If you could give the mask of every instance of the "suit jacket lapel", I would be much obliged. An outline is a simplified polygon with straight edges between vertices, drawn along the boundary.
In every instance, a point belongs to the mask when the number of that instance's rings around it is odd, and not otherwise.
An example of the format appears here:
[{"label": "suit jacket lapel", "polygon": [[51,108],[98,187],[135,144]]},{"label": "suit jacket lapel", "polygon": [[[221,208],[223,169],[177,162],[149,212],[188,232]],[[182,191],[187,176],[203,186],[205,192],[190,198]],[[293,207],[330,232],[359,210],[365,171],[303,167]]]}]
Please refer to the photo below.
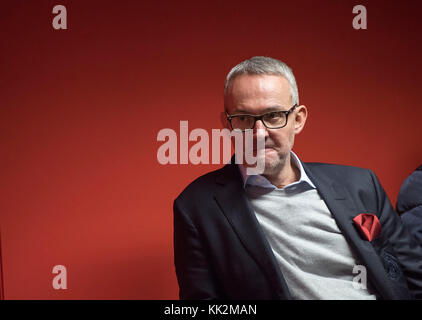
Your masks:
[{"label": "suit jacket lapel", "polygon": [[215,199],[224,214],[242,243],[246,249],[255,261],[261,268],[276,292],[281,299],[290,299],[290,293],[278,266],[269,244],[250,205],[243,187],[242,180],[239,170],[235,164],[227,164],[223,170],[222,174],[216,178],[216,182],[221,186],[215,195]]},{"label": "suit jacket lapel", "polygon": [[306,164],[302,162],[305,171],[314,184],[332,214],[344,236],[367,269],[368,278],[383,298],[390,299],[394,298],[391,294],[391,290],[388,286],[388,280],[382,263],[378,255],[370,242],[362,239],[353,224],[353,218],[360,213],[353,204],[346,188],[337,181],[341,181],[341,177],[330,177],[325,174],[323,169]]}]

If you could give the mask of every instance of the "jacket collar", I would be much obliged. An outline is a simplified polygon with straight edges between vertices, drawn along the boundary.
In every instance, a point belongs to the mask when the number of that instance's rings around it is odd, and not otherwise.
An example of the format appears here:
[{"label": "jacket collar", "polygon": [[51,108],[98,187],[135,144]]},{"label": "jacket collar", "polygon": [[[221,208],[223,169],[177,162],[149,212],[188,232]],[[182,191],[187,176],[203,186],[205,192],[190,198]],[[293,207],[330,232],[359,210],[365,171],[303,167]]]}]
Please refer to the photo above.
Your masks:
[{"label": "jacket collar", "polygon": [[[271,183],[268,179],[261,175],[248,175],[245,165],[239,164],[238,167],[241,174],[242,179],[244,188],[248,184],[258,186],[265,188],[273,189],[277,189],[277,187]],[[314,189],[316,188],[312,181],[308,177],[303,167],[302,163],[297,156],[292,150],[290,156],[291,161],[292,165],[299,169],[300,175],[299,180],[292,183],[284,188],[289,188],[295,185],[302,184],[306,184],[310,188]]]}]

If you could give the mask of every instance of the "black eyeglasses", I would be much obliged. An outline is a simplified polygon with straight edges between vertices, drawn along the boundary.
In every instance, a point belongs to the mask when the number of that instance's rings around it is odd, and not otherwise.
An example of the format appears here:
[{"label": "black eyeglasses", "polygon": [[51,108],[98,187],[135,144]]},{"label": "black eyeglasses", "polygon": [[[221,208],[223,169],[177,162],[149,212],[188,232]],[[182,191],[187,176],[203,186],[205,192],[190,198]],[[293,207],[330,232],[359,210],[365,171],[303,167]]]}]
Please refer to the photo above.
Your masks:
[{"label": "black eyeglasses", "polygon": [[253,129],[257,120],[261,120],[265,127],[269,129],[277,129],[285,127],[287,125],[288,115],[299,105],[295,104],[289,110],[285,111],[281,110],[279,111],[272,111],[261,115],[241,114],[230,115],[226,112],[227,119],[228,119],[233,130],[238,129],[242,131],[249,129]]}]

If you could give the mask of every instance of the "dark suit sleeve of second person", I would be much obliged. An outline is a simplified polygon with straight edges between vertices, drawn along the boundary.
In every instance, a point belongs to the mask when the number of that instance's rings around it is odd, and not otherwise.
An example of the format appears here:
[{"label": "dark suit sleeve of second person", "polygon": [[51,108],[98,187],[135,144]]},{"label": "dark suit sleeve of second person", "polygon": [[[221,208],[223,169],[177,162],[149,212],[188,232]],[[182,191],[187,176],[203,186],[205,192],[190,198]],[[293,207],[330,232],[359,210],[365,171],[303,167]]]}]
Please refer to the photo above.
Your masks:
[{"label": "dark suit sleeve of second person", "polygon": [[188,215],[183,209],[183,201],[179,198],[174,201],[173,212],[174,210],[174,259],[179,288],[179,295],[180,299],[197,300],[202,299],[218,299],[219,297],[216,288],[215,280],[212,274],[209,263],[206,256],[205,250],[201,243],[200,236],[197,229]]},{"label": "dark suit sleeve of second person", "polygon": [[379,216],[382,227],[382,233],[384,233],[392,247],[400,263],[401,268],[407,280],[409,288],[413,296],[417,299],[422,299],[422,248],[411,235],[392,206],[390,201],[375,174],[371,171],[370,173],[375,187],[377,199]]}]

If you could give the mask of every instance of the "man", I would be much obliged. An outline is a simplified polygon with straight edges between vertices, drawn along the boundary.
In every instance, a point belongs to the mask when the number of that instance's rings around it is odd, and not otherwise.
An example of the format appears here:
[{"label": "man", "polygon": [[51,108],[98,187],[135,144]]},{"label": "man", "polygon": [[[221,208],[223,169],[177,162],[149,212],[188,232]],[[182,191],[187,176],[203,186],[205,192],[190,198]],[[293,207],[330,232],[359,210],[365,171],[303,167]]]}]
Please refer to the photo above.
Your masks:
[{"label": "man", "polygon": [[409,229],[409,230],[419,243],[422,244],[422,165],[420,165],[410,176],[406,178],[401,187],[398,197],[396,207],[399,214],[401,214],[401,218],[403,222]]},{"label": "man", "polygon": [[373,172],[354,167],[314,163],[303,163],[292,151],[295,136],[303,130],[307,117],[307,108],[299,103],[297,85],[291,69],[281,61],[266,57],[254,57],[235,66],[227,75],[224,93],[225,112],[221,115],[224,127],[245,131],[253,128],[255,140],[260,133],[265,139],[265,150],[258,150],[258,156],[265,160],[265,169],[262,175],[247,175],[247,164],[236,164],[234,160],[223,168],[200,177],[188,186],[174,202],[174,235],[175,265],[182,299],[401,299],[422,298],[422,248],[416,244],[402,224]]}]

